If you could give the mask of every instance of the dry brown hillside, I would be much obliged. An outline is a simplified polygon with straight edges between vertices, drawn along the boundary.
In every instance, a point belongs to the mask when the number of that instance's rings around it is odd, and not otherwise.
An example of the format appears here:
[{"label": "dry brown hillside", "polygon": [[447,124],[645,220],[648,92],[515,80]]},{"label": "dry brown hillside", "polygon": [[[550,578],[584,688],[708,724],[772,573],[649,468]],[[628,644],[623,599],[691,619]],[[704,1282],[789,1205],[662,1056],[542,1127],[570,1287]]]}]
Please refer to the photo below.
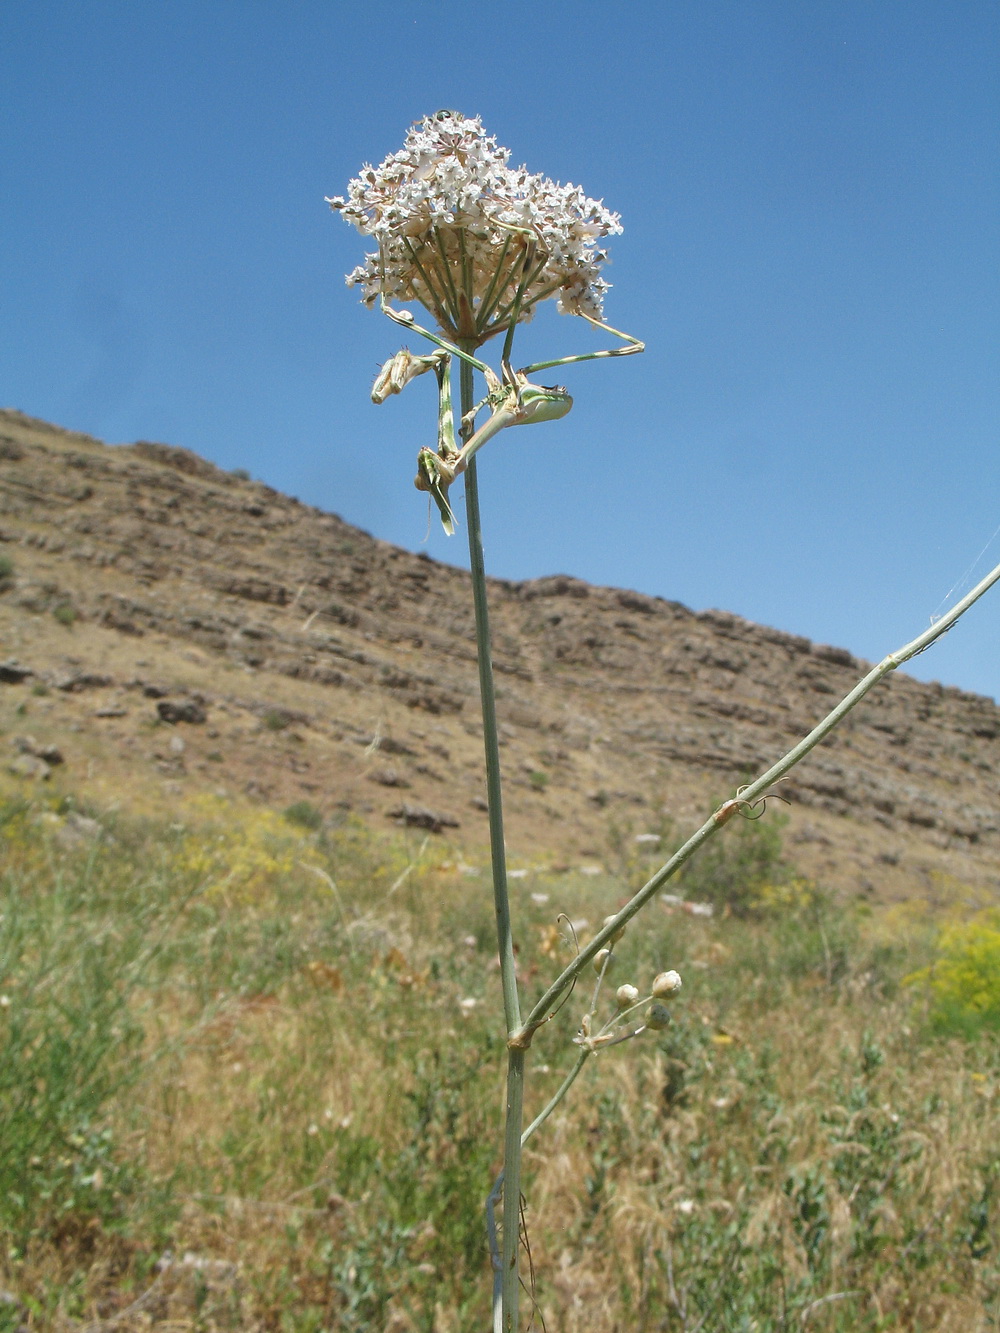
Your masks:
[{"label": "dry brown hillside", "polygon": [[[472,857],[487,840],[471,609],[465,572],[374,539],[339,519],[165,444],[110,446],[11,411],[0,411],[0,556],[9,572],[0,582],[0,755],[7,785],[60,782],[99,801],[171,800],[203,788],[283,807],[307,799],[328,815],[350,810],[388,828],[392,820],[429,824]],[[695,613],[676,603],[558,575],[519,583],[494,581],[491,592],[508,792],[508,840],[515,863],[596,864],[634,836],[689,826],[718,798],[769,764],[822,716],[866,668],[849,654],[715,611]],[[897,895],[926,890],[938,873],[984,888],[996,884],[1000,855],[1000,709],[989,699],[896,675],[877,689],[831,741],[807,759],[784,789],[790,799],[789,850],[803,870],[845,890]]]}]

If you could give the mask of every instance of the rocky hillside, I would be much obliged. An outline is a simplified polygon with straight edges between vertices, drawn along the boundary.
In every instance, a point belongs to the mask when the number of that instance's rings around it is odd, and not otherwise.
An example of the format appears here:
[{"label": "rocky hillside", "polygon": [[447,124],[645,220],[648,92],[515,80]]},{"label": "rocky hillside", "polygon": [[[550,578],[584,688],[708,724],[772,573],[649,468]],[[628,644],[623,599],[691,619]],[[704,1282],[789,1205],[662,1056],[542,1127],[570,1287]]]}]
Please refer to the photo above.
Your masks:
[{"label": "rocky hillside", "polygon": [[[0,423],[0,753],[7,784],[63,783],[100,801],[170,801],[204,789],[284,807],[305,799],[329,816],[349,810],[388,828],[393,820],[442,834],[473,857],[486,845],[474,644],[466,573],[383,543],[329,515],[166,444],[111,445],[3,410]],[[769,765],[822,716],[867,667],[848,653],[713,611],[696,614],[680,604],[558,575],[519,583],[495,581],[491,593],[509,805],[508,838],[515,862],[596,863],[701,818],[708,803]],[[898,894],[926,891],[938,874],[981,886],[995,885],[1000,864],[1000,709],[990,700],[896,674],[855,711],[838,736],[807,759],[783,789],[790,801],[789,849],[803,869],[846,890]]]}]

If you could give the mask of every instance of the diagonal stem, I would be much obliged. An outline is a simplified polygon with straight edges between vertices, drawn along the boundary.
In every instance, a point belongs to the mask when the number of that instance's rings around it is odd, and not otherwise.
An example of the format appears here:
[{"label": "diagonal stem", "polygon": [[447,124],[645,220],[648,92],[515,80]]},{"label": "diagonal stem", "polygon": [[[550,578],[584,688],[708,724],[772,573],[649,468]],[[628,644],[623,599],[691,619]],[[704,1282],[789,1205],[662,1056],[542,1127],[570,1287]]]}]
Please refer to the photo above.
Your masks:
[{"label": "diagonal stem", "polygon": [[841,701],[800,741],[756,780],[739,791],[737,798],[723,803],[709,818],[594,937],[533,1006],[521,1029],[508,1037],[510,1043],[528,1047],[536,1030],[547,1021],[561,996],[602,948],[609,944],[614,936],[663,886],[680,867],[741,808],[746,808],[767,795],[769,789],[825,738],[852,709],[887,675],[925,650],[946,633],[969,608],[1000,580],[999,564],[945,615],[912,641],[887,656],[867,673]]}]

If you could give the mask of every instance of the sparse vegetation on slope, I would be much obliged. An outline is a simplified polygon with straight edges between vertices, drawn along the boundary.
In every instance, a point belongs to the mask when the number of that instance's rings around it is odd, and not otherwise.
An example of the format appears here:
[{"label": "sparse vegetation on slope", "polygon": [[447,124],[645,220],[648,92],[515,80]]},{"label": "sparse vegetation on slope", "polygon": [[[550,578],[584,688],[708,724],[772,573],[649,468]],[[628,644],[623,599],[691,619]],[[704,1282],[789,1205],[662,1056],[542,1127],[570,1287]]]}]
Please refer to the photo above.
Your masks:
[{"label": "sparse vegetation on slope", "polygon": [[[196,802],[170,822],[130,818],[42,796],[5,806],[0,965],[0,1225],[3,1229],[0,1328],[480,1330],[487,1326],[481,1194],[496,1165],[499,1028],[486,874],[423,832],[385,842],[352,821],[335,827],[215,800]],[[716,864],[717,884],[731,883],[734,864],[756,866],[754,893],[710,917],[664,902],[619,945],[619,981],[676,962],[686,979],[670,1028],[596,1057],[567,1103],[529,1145],[529,1235],[539,1277],[535,1297],[549,1327],[603,1333],[616,1329],[987,1330],[1000,1317],[1000,1259],[996,1247],[1000,1061],[988,1004],[976,1021],[991,936],[958,890],[938,882],[933,897],[895,910],[842,906],[783,867],[781,848],[749,826]],[[539,990],[567,948],[554,922],[564,910],[584,936],[634,888],[640,865],[625,865],[625,877],[528,871],[513,882],[527,926],[519,964],[527,992]],[[571,1062],[570,1040],[584,1000],[575,998],[542,1034],[529,1100],[540,1107]],[[959,958],[973,960],[978,989],[963,1008]],[[961,1021],[947,1028],[940,1005],[957,987]]]},{"label": "sparse vegetation on slope", "polygon": [[[165,444],[109,445],[0,409],[0,725],[0,768],[6,768],[21,732],[61,747],[71,781],[107,803],[153,792],[167,806],[205,786],[282,809],[306,800],[326,813],[347,808],[384,830],[405,805],[448,819],[469,855],[488,843],[467,573],[376,540],[339,519]],[[561,576],[490,584],[509,840],[517,849],[574,865],[593,863],[609,819],[636,834],[657,832],[663,809],[690,825],[715,793],[728,792],[770,763],[855,682],[863,666],[848,653],[715,611],[694,612],[675,602]],[[937,870],[976,886],[995,884],[1000,866],[1000,829],[995,798],[1000,711],[993,701],[899,676],[881,685],[781,789],[793,800],[788,838],[801,869],[839,890],[905,897]]]}]

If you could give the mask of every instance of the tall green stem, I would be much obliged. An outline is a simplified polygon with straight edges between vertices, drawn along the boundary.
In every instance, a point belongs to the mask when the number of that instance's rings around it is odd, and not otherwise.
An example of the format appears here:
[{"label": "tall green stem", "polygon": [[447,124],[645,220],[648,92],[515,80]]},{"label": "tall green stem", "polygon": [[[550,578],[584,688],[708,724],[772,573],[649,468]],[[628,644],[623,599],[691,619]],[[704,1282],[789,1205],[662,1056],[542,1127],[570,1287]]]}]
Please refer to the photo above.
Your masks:
[{"label": "tall green stem", "polygon": [[[506,1031],[512,1035],[521,1025],[509,900],[504,839],[499,744],[476,463],[473,457],[465,473],[465,490],[483,727],[493,884]],[[523,1111],[524,1051],[509,1048],[504,1152],[503,1233],[500,1274],[495,1275],[494,1326],[506,1333],[517,1333],[519,1288],[518,1259],[520,1204],[521,1134]],[[471,412],[475,401],[472,364],[460,362],[461,419]],[[466,440],[472,436],[474,425],[471,420],[462,430]],[[475,350],[474,343],[462,346],[471,355]]]}]

